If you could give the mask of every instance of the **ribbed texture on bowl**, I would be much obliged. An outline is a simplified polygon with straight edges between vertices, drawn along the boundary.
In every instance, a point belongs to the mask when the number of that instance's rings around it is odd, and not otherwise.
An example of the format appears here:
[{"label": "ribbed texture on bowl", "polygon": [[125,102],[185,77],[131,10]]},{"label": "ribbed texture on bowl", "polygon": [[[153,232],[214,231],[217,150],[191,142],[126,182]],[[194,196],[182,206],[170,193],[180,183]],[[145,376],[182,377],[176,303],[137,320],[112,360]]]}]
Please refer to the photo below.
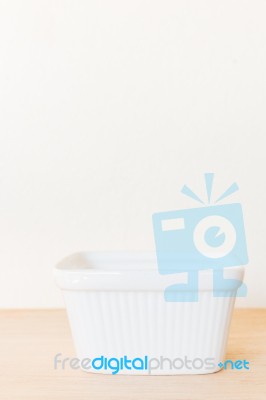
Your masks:
[{"label": "ribbed texture on bowl", "polygon": [[[209,358],[214,358],[215,367],[211,370],[204,367],[190,370],[184,367],[180,369],[169,369],[166,361],[163,370],[153,370],[152,374],[210,373],[219,370],[218,363],[223,361],[235,297],[228,297],[228,292],[223,293],[225,297],[214,297],[211,291],[199,292],[199,302],[165,302],[163,292],[91,291],[64,291],[64,295],[68,314],[77,354],[80,359],[104,356],[120,358],[126,355],[130,358],[149,356],[149,358],[158,357],[166,357],[172,359],[186,357],[191,360],[198,358],[204,359]],[[125,370],[119,373],[139,374],[143,371]],[[111,373],[111,371],[102,370],[98,372]],[[235,292],[230,293],[234,296]]]}]

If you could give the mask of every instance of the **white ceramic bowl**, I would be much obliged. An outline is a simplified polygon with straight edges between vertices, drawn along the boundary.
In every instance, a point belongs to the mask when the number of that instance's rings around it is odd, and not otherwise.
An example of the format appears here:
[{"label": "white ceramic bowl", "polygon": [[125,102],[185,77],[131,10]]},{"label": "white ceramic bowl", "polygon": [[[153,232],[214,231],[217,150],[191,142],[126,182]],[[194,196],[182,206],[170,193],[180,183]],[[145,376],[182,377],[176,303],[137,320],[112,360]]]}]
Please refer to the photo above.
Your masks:
[{"label": "white ceramic bowl", "polygon": [[[186,273],[163,276],[158,273],[155,255],[144,253],[77,253],[62,260],[55,268],[56,282],[63,291],[66,306],[78,359],[102,357],[119,359],[126,356],[130,359],[146,357],[154,368],[152,371],[121,368],[120,373],[133,374],[192,374],[216,372],[221,368],[217,365],[224,359],[230,323],[238,285],[224,291],[224,297],[214,297],[212,290],[212,270],[199,271],[199,302],[165,302],[164,291],[167,286],[186,282]],[[243,267],[234,267],[224,270],[228,277],[242,281],[244,273]],[[90,370],[92,372],[113,373],[112,369]]]}]

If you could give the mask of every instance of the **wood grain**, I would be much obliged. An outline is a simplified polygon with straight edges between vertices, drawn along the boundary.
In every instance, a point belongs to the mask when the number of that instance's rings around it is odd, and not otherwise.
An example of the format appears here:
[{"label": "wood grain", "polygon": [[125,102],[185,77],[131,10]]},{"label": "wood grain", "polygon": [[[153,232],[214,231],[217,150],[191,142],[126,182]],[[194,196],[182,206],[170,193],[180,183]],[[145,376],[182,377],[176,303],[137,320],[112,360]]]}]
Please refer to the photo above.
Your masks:
[{"label": "wood grain", "polygon": [[67,368],[66,370],[54,369],[53,362],[55,354],[61,353],[65,356],[74,357],[74,351],[70,331],[64,310],[0,310],[0,400],[35,399],[57,400],[70,399],[76,400],[91,399],[111,399],[194,400],[206,399],[255,400],[266,400],[266,309],[237,309],[234,313],[228,346],[227,357],[234,360],[241,359],[247,359],[250,363],[250,371],[224,370],[214,374],[187,376],[166,376],[162,377],[150,376],[95,375]]}]

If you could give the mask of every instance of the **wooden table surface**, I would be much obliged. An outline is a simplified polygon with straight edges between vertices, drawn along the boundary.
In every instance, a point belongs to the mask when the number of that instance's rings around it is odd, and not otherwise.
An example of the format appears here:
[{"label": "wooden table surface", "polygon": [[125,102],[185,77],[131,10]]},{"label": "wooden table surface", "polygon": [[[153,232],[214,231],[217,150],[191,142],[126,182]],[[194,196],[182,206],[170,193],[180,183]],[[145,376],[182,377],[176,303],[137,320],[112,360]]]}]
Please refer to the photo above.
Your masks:
[{"label": "wooden table surface", "polygon": [[224,370],[213,374],[188,376],[184,375],[174,376],[133,376],[111,375],[96,375],[68,368],[64,370],[59,369],[55,370],[53,363],[55,354],[61,353],[65,356],[74,357],[74,352],[69,328],[66,315],[64,310],[0,310],[0,400],[33,399],[57,400],[66,399],[80,400],[87,399],[151,399],[174,400],[223,399],[235,400],[239,399],[266,400],[266,309],[237,309],[234,313],[226,357],[234,360],[241,359],[247,359],[250,363],[250,370]]}]

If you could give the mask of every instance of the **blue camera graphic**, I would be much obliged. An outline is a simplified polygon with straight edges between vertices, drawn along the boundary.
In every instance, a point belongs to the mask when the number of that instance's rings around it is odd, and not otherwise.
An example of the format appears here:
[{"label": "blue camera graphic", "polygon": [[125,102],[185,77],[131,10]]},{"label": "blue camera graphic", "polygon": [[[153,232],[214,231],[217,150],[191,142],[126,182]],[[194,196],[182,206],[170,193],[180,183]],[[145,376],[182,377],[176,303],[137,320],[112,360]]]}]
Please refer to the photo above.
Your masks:
[{"label": "blue camera graphic", "polygon": [[[229,288],[233,284],[232,280],[223,278],[223,268],[248,264],[248,258],[244,226],[242,208],[240,204],[234,202],[233,204],[213,205],[197,208],[155,213],[153,217],[153,226],[158,268],[160,274],[172,274],[182,272],[188,272],[188,283],[175,285],[166,289],[165,297],[167,301],[197,301],[198,275],[198,270],[213,269],[213,296],[221,296],[221,292],[217,288],[221,286]],[[243,284],[238,292],[238,296],[244,296],[247,290]],[[195,199],[196,194],[191,195],[186,188],[184,193]],[[236,185],[232,185],[229,195],[236,190]],[[183,295],[184,291],[189,292],[191,296],[187,296],[185,300]],[[205,178],[207,181],[211,174],[206,174]]]}]

